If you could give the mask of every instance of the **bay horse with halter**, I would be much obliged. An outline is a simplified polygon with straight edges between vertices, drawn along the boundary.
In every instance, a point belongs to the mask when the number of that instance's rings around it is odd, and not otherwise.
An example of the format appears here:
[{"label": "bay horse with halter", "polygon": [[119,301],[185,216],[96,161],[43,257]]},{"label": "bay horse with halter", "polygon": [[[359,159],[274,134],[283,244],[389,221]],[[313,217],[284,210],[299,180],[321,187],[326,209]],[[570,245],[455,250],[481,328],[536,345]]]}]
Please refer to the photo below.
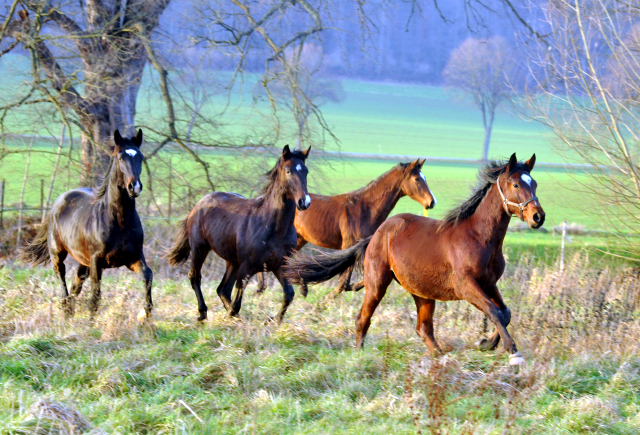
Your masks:
[{"label": "bay horse with halter", "polygon": [[[425,160],[419,160],[409,163],[400,163],[364,187],[358,190],[334,196],[326,196],[315,194],[309,194],[314,206],[308,210],[296,212],[294,223],[298,238],[296,250],[299,250],[308,243],[324,248],[337,249],[345,249],[354,245],[358,240],[370,237],[387,218],[399,200],[406,195],[421,204],[425,210],[431,209],[438,203],[428,186],[425,176],[421,170]],[[363,281],[350,285],[353,266],[342,272],[336,292],[360,290],[364,285]],[[264,290],[264,278],[259,274],[259,291]],[[307,293],[306,284],[301,286],[301,292],[305,297]]]},{"label": "bay horse with halter", "polygon": [[[141,275],[146,289],[146,305],[137,318],[150,317],[153,306],[151,292],[153,275],[144,258],[143,249],[144,234],[142,225],[136,209],[136,200],[143,188],[140,177],[144,157],[140,150],[143,139],[142,129],[134,138],[123,138],[117,129],[114,133],[114,146],[111,150],[111,157],[102,185],[96,189],[80,188],[65,192],[56,199],[37,235],[21,252],[21,258],[34,264],[45,264],[51,261],[55,272],[61,283],[63,298],[63,306],[67,315],[73,315],[76,301],[84,282],[90,275],[92,292],[89,307],[92,319],[98,310],[101,297],[100,283],[103,269],[125,266]],[[65,260],[68,254],[80,263],[69,294],[65,278]]]},{"label": "bay horse with halter", "polygon": [[362,347],[373,313],[384,296],[389,285],[395,279],[414,297],[417,310],[417,332],[433,354],[442,352],[434,337],[433,320],[436,301],[466,300],[484,313],[496,325],[496,331],[490,338],[478,342],[480,349],[494,349],[502,338],[505,349],[510,353],[510,365],[521,365],[523,358],[507,330],[511,316],[496,284],[506,268],[502,251],[503,241],[512,215],[516,215],[534,229],[541,227],[545,219],[545,214],[536,196],[537,183],[529,175],[535,164],[535,153],[526,163],[518,162],[514,153],[506,164],[491,163],[479,173],[479,182],[471,197],[449,213],[442,221],[409,214],[399,214],[385,221],[371,238],[363,239],[351,248],[333,253],[322,253],[314,257],[299,254],[288,262],[286,275],[294,282],[315,283],[322,282],[344,271],[364,255],[364,280],[366,292],[362,307],[356,321],[356,347]]},{"label": "bay horse with halter", "polygon": [[[244,287],[249,278],[265,269],[274,273],[282,286],[284,294],[283,304],[275,319],[280,323],[294,296],[293,287],[284,276],[284,259],[294,252],[297,240],[295,229],[293,225],[296,209],[305,210],[312,204],[307,191],[307,169],[305,164],[310,148],[305,151],[290,150],[287,144],[275,166],[268,174],[268,181],[261,196],[254,199],[248,199],[232,193],[214,192],[206,195],[200,200],[180,226],[173,246],[166,256],[172,265],[181,264],[191,257],[189,280],[198,300],[199,322],[207,318],[207,308],[201,290],[201,269],[208,254],[212,250],[226,262],[226,271],[216,291],[230,317],[235,316],[240,312]],[[231,299],[234,283],[236,287],[236,295]]]}]

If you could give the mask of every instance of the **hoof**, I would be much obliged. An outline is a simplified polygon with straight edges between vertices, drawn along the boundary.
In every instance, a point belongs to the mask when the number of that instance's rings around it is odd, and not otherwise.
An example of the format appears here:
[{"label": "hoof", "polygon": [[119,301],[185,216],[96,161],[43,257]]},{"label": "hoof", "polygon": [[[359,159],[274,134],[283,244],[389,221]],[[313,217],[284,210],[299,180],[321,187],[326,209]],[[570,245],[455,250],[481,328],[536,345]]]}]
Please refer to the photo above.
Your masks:
[{"label": "hoof", "polygon": [[510,355],[509,360],[509,364],[513,366],[520,366],[524,364],[524,359],[522,355],[518,350],[516,353]]},{"label": "hoof", "polygon": [[485,338],[484,338],[475,342],[474,345],[478,350],[483,351],[490,350],[488,346],[489,340]]},{"label": "hoof", "polygon": [[150,312],[148,315],[145,309],[141,309],[138,313],[137,315],[137,319],[139,323],[143,323],[150,319],[151,315]]},{"label": "hoof", "polygon": [[268,326],[270,324],[274,324],[278,325],[282,322],[276,318],[272,316],[270,316],[266,318],[265,323],[264,321],[265,326]]},{"label": "hoof", "polygon": [[305,298],[307,297],[308,293],[308,288],[305,286],[301,286],[299,292],[300,290],[300,294]]},{"label": "hoof", "polygon": [[202,314],[201,312],[197,319],[198,322],[202,322],[206,320],[207,318],[207,312],[203,312]]}]

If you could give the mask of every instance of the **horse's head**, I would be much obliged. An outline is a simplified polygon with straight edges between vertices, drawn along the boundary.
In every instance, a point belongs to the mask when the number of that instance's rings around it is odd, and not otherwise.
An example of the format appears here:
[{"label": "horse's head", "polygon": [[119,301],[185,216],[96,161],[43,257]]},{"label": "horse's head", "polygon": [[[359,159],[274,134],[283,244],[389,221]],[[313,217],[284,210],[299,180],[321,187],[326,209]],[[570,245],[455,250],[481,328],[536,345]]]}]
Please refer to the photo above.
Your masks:
[{"label": "horse's head", "polygon": [[114,133],[114,140],[115,146],[112,151],[112,156],[116,159],[114,162],[117,166],[121,175],[120,180],[121,186],[126,189],[131,198],[135,198],[141,193],[143,186],[140,180],[140,176],[142,169],[142,164],[144,157],[140,150],[143,139],[142,129],[139,129],[137,135],[132,138],[123,138],[117,129]]},{"label": "horse's head", "polygon": [[404,177],[402,181],[401,188],[403,193],[422,205],[426,209],[431,209],[437,204],[437,200],[430,190],[427,183],[426,178],[421,169],[425,161],[419,159],[411,163],[405,164],[400,164],[401,168],[404,168]]},{"label": "horse's head", "polygon": [[502,199],[504,208],[509,213],[517,216],[528,224],[530,228],[536,229],[542,226],[545,220],[545,213],[536,196],[537,182],[531,177],[530,173],[534,167],[536,158],[535,154],[527,161],[523,163],[518,163],[515,152],[511,157],[503,174],[498,178],[497,183]]},{"label": "horse's head", "polygon": [[298,210],[306,210],[311,204],[311,199],[308,193],[307,186],[307,178],[308,170],[305,163],[310,151],[311,147],[304,151],[291,151],[288,145],[285,144],[279,164],[280,170],[278,171],[281,178],[281,182],[287,192],[288,196],[292,197]]}]

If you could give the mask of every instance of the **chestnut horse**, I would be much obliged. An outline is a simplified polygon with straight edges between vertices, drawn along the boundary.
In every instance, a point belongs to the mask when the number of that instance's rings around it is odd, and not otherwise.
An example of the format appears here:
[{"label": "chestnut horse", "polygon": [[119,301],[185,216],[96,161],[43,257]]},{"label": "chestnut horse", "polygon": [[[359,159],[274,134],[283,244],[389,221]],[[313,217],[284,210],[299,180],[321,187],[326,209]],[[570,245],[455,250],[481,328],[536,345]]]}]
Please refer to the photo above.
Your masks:
[{"label": "chestnut horse", "polygon": [[[201,269],[208,254],[211,250],[226,261],[226,271],[217,289],[217,293],[230,316],[236,316],[241,307],[244,286],[250,277],[263,270],[271,271],[276,275],[284,291],[284,300],[281,308],[275,319],[280,323],[294,296],[293,287],[284,276],[283,266],[285,257],[292,255],[296,246],[296,233],[293,224],[296,208],[306,210],[312,203],[307,191],[307,170],[305,163],[311,149],[290,151],[287,144],[274,168],[268,174],[268,181],[261,196],[254,199],[247,199],[234,193],[214,192],[203,197],[181,224],[174,245],[167,255],[171,265],[183,264],[191,255],[192,262],[189,277],[198,301],[199,321],[207,319],[207,308],[201,290]],[[236,287],[236,295],[231,299],[234,283]]]},{"label": "chestnut horse", "polygon": [[321,253],[314,257],[299,254],[288,263],[286,276],[294,282],[315,283],[325,281],[352,266],[364,253],[364,279],[366,292],[362,307],[356,321],[356,347],[362,347],[373,313],[394,279],[413,295],[417,309],[417,333],[433,353],[442,352],[434,337],[433,318],[436,301],[466,300],[484,313],[497,327],[492,337],[478,342],[481,349],[494,349],[502,338],[505,349],[510,353],[510,365],[521,365],[523,360],[507,330],[511,315],[496,285],[505,268],[505,261],[502,252],[503,241],[512,215],[516,215],[534,229],[544,225],[545,214],[536,196],[537,183],[529,175],[535,164],[535,154],[527,162],[519,163],[514,153],[506,164],[491,163],[479,173],[479,183],[472,196],[440,221],[410,214],[399,214],[385,221],[371,238],[361,240],[351,248],[333,253]]},{"label": "chestnut horse", "polygon": [[[421,169],[425,161],[419,159],[410,163],[400,163],[361,189],[334,196],[326,196],[315,194],[310,194],[314,207],[308,210],[296,212],[294,223],[298,238],[296,250],[299,250],[308,243],[324,248],[337,249],[345,249],[354,245],[358,240],[371,236],[388,217],[400,198],[408,196],[427,209],[433,208],[437,202],[427,184],[426,178]],[[357,291],[364,287],[363,281],[351,285],[352,266],[343,272],[336,292],[349,291]],[[259,291],[264,290],[264,278],[259,274]],[[307,286],[303,284],[300,290],[303,295],[307,294]]]},{"label": "chestnut horse", "polygon": [[[102,185],[96,189],[79,188],[66,192],[56,199],[45,221],[34,240],[22,250],[21,256],[24,260],[37,264],[51,261],[62,286],[64,307],[67,315],[73,315],[76,300],[87,277],[91,277],[92,295],[89,306],[92,318],[97,312],[101,296],[100,283],[103,269],[125,266],[141,275],[146,289],[146,303],[144,309],[137,317],[141,320],[150,316],[153,305],[151,292],[153,273],[146,263],[143,252],[144,232],[137,212],[135,199],[143,189],[140,177],[144,157],[139,148],[143,140],[142,131],[138,130],[137,136],[131,139],[122,138],[117,129],[114,133],[115,146],[111,151],[112,156]],[[70,255],[80,263],[69,294],[65,278],[65,258]]]}]

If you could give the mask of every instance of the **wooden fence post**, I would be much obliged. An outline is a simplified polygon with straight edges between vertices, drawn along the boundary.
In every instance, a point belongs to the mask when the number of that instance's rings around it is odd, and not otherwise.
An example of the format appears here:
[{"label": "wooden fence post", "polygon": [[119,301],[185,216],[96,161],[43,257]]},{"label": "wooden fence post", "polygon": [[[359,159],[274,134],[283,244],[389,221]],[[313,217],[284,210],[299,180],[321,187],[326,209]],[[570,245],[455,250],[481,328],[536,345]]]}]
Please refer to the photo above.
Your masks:
[{"label": "wooden fence post", "polygon": [[41,179],[40,182],[40,206],[41,216],[41,220],[44,221],[44,179]]},{"label": "wooden fence post", "polygon": [[0,229],[3,229],[3,217],[4,205],[5,185],[5,181],[3,178],[0,185]]}]

